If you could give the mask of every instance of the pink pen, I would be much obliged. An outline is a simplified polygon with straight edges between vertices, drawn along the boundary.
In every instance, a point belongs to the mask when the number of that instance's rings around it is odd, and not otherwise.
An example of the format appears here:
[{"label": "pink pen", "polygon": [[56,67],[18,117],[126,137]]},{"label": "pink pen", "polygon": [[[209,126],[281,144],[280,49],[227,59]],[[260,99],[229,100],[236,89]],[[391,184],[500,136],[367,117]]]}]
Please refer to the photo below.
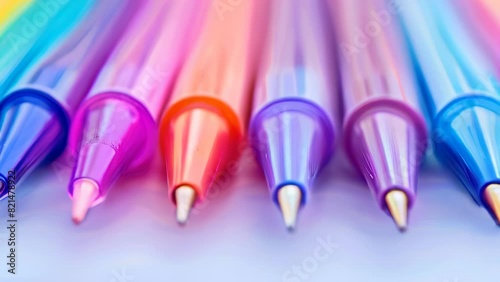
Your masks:
[{"label": "pink pen", "polygon": [[334,1],[337,18],[339,54],[344,103],[344,140],[349,157],[364,176],[381,209],[391,214],[399,230],[405,230],[407,225],[407,210],[412,207],[415,198],[418,167],[427,145],[427,130],[424,118],[419,109],[417,85],[412,76],[409,59],[405,53],[404,44],[399,33],[396,12],[379,1],[349,0],[351,1]]},{"label": "pink pen", "polygon": [[113,184],[123,173],[143,170],[150,160],[156,150],[157,130],[156,123],[168,98],[178,73],[193,41],[198,20],[202,10],[196,1],[151,1],[146,1],[119,44],[101,72],[88,99],[77,112],[70,133],[70,145],[76,155],[76,163],[69,186],[69,193],[73,200],[72,216],[75,223],[79,223],[84,219],[89,208],[102,202]]}]

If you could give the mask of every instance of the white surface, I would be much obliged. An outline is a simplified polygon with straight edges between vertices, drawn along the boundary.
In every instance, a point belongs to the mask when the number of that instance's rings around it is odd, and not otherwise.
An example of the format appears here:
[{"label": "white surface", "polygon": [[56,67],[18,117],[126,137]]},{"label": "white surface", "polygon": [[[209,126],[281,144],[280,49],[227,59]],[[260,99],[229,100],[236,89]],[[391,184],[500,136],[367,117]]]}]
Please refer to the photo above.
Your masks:
[{"label": "white surface", "polygon": [[[121,181],[111,192],[105,203],[93,209],[81,226],[74,226],[70,219],[70,202],[67,196],[64,179],[69,171],[62,171],[49,167],[38,171],[18,187],[17,208],[18,275],[7,274],[6,212],[6,202],[1,202],[0,235],[0,281],[91,281],[95,282],[168,281],[355,281],[433,282],[500,281],[498,272],[500,257],[500,230],[483,210],[476,205],[462,187],[440,168],[428,164],[424,167],[419,186],[419,198],[411,214],[410,227],[407,233],[400,234],[388,216],[379,210],[362,180],[345,164],[345,159],[337,154],[337,158],[321,175],[308,204],[301,212],[296,232],[290,235],[284,227],[278,210],[271,202],[260,171],[253,163],[247,166],[242,174],[234,179],[229,187],[210,199],[207,205],[191,218],[186,226],[180,228],[175,222],[173,205],[168,201],[162,167],[159,161],[148,176]],[[336,246],[331,253],[324,252],[318,240],[328,241],[330,237]],[[292,273],[294,265],[301,268],[305,275],[302,279]],[[303,269],[303,262],[310,273]]]}]

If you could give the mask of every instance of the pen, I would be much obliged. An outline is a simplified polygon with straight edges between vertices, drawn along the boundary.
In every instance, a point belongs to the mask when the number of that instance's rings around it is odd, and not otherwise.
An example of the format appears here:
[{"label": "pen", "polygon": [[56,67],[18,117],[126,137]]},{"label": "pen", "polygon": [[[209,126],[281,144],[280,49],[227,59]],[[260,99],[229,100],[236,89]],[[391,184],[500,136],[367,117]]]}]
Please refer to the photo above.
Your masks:
[{"label": "pen", "polygon": [[32,1],[30,0],[0,0],[0,34],[2,33],[5,28],[13,19],[17,18],[20,13],[28,6],[30,5]]},{"label": "pen", "polygon": [[239,1],[237,6],[228,11],[209,9],[203,30],[197,43],[180,76],[178,83],[160,124],[160,146],[165,160],[169,186],[169,195],[177,207],[177,221],[185,224],[193,203],[204,200],[208,189],[218,173],[224,170],[229,161],[236,159],[238,145],[243,141],[251,100],[251,90],[258,58],[258,38],[261,34],[266,12],[265,1]]},{"label": "pen", "polygon": [[[383,1],[373,1],[354,0],[350,1],[338,1],[337,19],[340,65],[344,103],[344,142],[349,158],[363,175],[380,208],[391,215],[398,228],[403,232],[407,227],[408,214],[415,201],[418,169],[427,145],[427,130],[424,117],[420,110],[416,82],[413,78],[409,59],[406,55],[397,20],[394,14],[385,6]],[[374,28],[368,25],[378,25],[377,34],[373,33]]]},{"label": "pen", "polygon": [[326,2],[322,0],[300,1],[276,0],[271,3],[271,20],[267,43],[267,54],[261,67],[254,98],[254,108],[249,129],[249,135],[259,163],[264,171],[273,200],[280,208],[287,228],[293,229],[300,206],[304,204],[319,172],[331,157],[334,143],[334,119],[332,115],[336,112],[336,76],[332,54],[333,41],[327,28],[331,22],[327,10]]},{"label": "pen", "polygon": [[465,32],[464,22],[453,12],[449,2],[440,1],[426,2],[426,6],[416,1],[406,1],[407,5],[401,14],[403,24],[409,44],[412,50],[417,73],[423,83],[427,108],[432,118],[434,151],[439,160],[457,175],[477,203],[485,207],[499,224],[500,214],[500,155],[498,139],[500,132],[498,125],[500,121],[500,83],[494,76],[494,69],[489,60],[484,55],[470,35]]},{"label": "pen", "polygon": [[133,7],[132,2],[127,5],[122,5],[123,1],[118,0],[96,2],[89,14],[70,37],[66,38],[57,49],[40,62],[15,90],[5,97],[0,104],[0,182],[0,197],[4,197],[7,193],[7,174],[10,170],[15,172],[17,182],[42,163],[47,163],[54,159],[64,150],[69,129],[69,123],[72,115],[87,93],[100,68],[111,51],[124,26],[128,20]]},{"label": "pen", "polygon": [[169,96],[182,63],[192,44],[192,38],[201,6],[194,1],[162,1],[146,0],[143,8],[133,21],[101,72],[88,98],[79,109],[74,119],[71,129],[69,143],[76,155],[76,161],[69,187],[69,193],[73,201],[72,215],[74,223],[80,223],[84,218],[89,208],[103,201],[114,182],[125,172],[142,170],[150,161],[157,147],[157,127],[156,123]]},{"label": "pen", "polygon": [[54,0],[50,1],[34,0],[34,2],[21,14],[9,24],[0,36],[0,98],[2,98],[19,80],[32,65],[49,52],[50,47],[54,46],[71,31],[75,28],[75,27],[88,12],[94,2],[89,0],[75,1]]}]

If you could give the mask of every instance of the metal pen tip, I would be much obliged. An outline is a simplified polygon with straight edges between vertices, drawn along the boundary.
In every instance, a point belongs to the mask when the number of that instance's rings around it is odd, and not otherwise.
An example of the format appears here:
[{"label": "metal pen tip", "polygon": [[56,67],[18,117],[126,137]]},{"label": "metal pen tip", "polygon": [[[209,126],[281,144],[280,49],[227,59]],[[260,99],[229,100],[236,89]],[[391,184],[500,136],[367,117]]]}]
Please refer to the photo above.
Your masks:
[{"label": "metal pen tip", "polygon": [[85,218],[88,211],[98,197],[99,195],[99,188],[98,184],[94,181],[90,179],[86,178],[82,178],[77,180],[73,183],[73,196],[72,215],[72,219],[75,224],[80,224]]},{"label": "metal pen tip", "polygon": [[406,231],[407,227],[408,202],[407,195],[402,191],[398,190],[395,190],[388,192],[385,198],[386,203],[392,217],[399,230],[402,232]]},{"label": "metal pen tip", "polygon": [[500,225],[500,184],[490,184],[484,191],[484,197],[491,210],[496,218],[495,217],[496,223]]},{"label": "metal pen tip", "polygon": [[183,225],[187,222],[191,209],[196,198],[196,191],[192,187],[184,185],[179,187],[175,191],[175,196],[177,208],[176,210],[177,214],[177,219],[178,223]]},{"label": "metal pen tip", "polygon": [[278,200],[279,204],[283,217],[285,225],[289,231],[293,231],[295,227],[298,213],[300,207],[302,195],[300,188],[294,185],[287,185],[280,188],[278,192]]}]

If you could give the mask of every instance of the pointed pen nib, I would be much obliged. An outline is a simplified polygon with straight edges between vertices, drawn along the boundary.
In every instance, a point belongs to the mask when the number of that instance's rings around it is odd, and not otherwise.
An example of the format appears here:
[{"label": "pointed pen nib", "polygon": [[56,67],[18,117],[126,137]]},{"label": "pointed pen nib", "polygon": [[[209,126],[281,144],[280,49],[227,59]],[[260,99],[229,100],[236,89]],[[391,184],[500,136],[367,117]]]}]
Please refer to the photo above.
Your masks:
[{"label": "pointed pen nib", "polygon": [[302,194],[300,188],[294,185],[287,185],[280,188],[278,192],[278,200],[279,204],[283,217],[286,226],[289,231],[293,231],[295,228],[297,216],[301,204]]},{"label": "pointed pen nib", "polygon": [[74,223],[79,224],[83,221],[87,213],[91,206],[92,206],[99,196],[99,188],[98,184],[94,181],[90,179],[86,178],[82,178],[77,180],[73,183],[73,195],[72,218]]},{"label": "pointed pen nib", "polygon": [[406,231],[407,227],[408,200],[407,195],[402,191],[398,190],[394,190],[387,193],[385,198],[387,206],[394,221],[401,232]]},{"label": "pointed pen nib", "polygon": [[496,218],[495,219],[497,224],[500,225],[500,184],[490,184],[484,191],[484,197],[491,210]]},{"label": "pointed pen nib", "polygon": [[175,197],[177,208],[177,220],[179,224],[183,225],[187,222],[191,209],[196,198],[196,191],[192,187],[184,185],[186,186],[181,186],[175,190]]}]

